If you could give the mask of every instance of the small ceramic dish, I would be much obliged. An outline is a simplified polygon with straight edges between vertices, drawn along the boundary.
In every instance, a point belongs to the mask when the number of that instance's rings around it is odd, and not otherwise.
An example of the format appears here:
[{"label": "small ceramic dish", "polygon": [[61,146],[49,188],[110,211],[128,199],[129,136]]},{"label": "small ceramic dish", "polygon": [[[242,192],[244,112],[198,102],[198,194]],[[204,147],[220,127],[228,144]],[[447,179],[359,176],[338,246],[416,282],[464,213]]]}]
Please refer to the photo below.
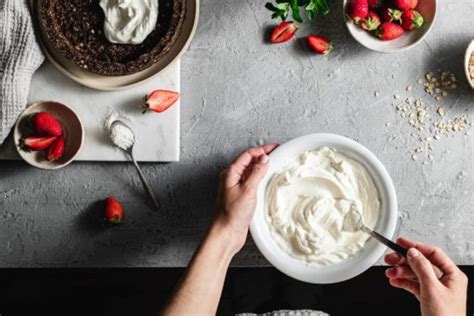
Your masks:
[{"label": "small ceramic dish", "polygon": [[353,38],[362,45],[371,50],[383,53],[394,53],[406,50],[415,46],[423,40],[427,36],[431,29],[435,19],[436,13],[436,6],[437,8],[436,0],[419,0],[417,7],[415,9],[424,17],[424,23],[421,28],[414,30],[405,32],[405,34],[398,38],[390,41],[383,41],[379,39],[372,34],[366,31],[346,18],[347,6],[350,0],[343,0],[343,14],[346,21],[346,25]]},{"label": "small ceramic dish", "polygon": [[[34,103],[27,107],[22,113],[17,120],[14,131],[14,141],[17,151],[24,161],[33,166],[42,169],[52,170],[64,167],[71,163],[80,151],[82,147],[84,139],[84,131],[82,123],[78,115],[70,108],[63,104],[52,101],[44,101]],[[42,111],[47,112],[55,116],[61,125],[65,139],[65,149],[64,153],[60,159],[52,161],[48,161],[45,157],[45,151],[28,151],[23,149],[21,145],[21,138],[32,135],[31,124],[31,118],[34,114]]]},{"label": "small ceramic dish", "polygon": [[304,282],[323,284],[340,282],[354,277],[362,273],[376,263],[387,248],[373,239],[369,239],[363,248],[351,259],[334,265],[322,267],[314,267],[292,257],[281,249],[273,238],[265,218],[266,207],[265,202],[265,192],[269,181],[273,174],[277,172],[304,152],[326,146],[336,150],[364,165],[373,179],[378,191],[381,204],[380,215],[376,227],[377,231],[388,238],[392,238],[395,232],[397,220],[397,200],[394,185],[386,169],[373,153],[360,144],[348,138],[332,134],[310,134],[290,141],[280,146],[269,155],[269,167],[266,175],[259,185],[257,193],[257,207],[251,223],[250,230],[256,245],[267,260],[279,270],[289,276]]},{"label": "small ceramic dish", "polygon": [[[470,63],[471,57],[474,53],[474,39],[468,46],[466,50],[465,56],[465,60],[464,64],[467,80],[470,85],[473,90],[474,88],[474,62],[472,66],[470,66]],[[472,75],[471,77],[471,73],[472,71]]]}]

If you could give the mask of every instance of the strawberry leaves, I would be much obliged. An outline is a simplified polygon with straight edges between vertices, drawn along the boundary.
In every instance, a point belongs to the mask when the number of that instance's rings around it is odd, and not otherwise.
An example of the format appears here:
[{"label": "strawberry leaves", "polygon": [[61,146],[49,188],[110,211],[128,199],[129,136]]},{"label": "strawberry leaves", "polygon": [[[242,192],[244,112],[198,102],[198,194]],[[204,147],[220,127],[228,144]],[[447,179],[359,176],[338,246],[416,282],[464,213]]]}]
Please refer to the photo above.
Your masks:
[{"label": "strawberry leaves", "polygon": [[266,3],[265,7],[272,12],[272,18],[278,20],[285,21],[288,17],[291,11],[292,18],[297,22],[302,23],[303,19],[300,13],[300,8],[302,7],[308,20],[311,21],[319,14],[327,15],[329,12],[329,8],[327,4],[326,0],[275,0],[275,5],[270,2]]}]

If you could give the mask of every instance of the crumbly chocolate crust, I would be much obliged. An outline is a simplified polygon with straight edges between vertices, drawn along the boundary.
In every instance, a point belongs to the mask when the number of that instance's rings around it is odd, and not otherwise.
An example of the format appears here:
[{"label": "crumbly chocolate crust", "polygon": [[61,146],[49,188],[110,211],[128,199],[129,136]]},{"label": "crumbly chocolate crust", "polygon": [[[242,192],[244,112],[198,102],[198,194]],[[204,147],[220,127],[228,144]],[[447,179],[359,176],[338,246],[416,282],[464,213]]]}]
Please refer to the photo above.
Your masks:
[{"label": "crumbly chocolate crust", "polygon": [[40,24],[52,45],[57,49],[67,58],[83,68],[102,75],[118,76],[131,74],[146,69],[159,60],[162,56],[168,52],[180,33],[185,13],[185,0],[159,0],[159,14],[156,27],[141,44],[113,44],[108,41],[103,32],[104,14],[99,5],[99,0],[41,0],[39,8]]}]

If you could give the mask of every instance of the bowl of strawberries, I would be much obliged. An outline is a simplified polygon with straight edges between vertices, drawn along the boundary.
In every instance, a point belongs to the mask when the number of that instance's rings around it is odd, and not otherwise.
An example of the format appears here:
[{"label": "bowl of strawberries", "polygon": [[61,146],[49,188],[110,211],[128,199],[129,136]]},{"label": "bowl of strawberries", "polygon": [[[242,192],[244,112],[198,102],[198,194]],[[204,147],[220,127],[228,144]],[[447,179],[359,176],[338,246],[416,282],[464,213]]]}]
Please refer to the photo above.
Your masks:
[{"label": "bowl of strawberries", "polygon": [[65,105],[58,102],[50,101],[32,103],[19,117],[14,130],[14,138],[15,146],[20,156],[29,164],[38,168],[52,170],[61,168],[71,163],[80,151],[84,140],[84,133],[83,126],[79,117],[74,111]]},{"label": "bowl of strawberries", "polygon": [[359,43],[368,48],[375,51],[385,53],[393,53],[405,50],[410,48],[421,42],[429,32],[435,19],[436,13],[436,0],[344,0],[343,8],[346,19],[346,24],[350,33]]}]

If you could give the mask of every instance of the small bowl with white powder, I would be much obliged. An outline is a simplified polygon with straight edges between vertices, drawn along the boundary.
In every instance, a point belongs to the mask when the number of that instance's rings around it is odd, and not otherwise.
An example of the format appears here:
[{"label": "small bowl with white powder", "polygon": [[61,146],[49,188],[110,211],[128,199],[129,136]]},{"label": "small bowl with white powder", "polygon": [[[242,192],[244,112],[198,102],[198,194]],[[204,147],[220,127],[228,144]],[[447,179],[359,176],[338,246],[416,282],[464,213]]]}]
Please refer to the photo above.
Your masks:
[{"label": "small bowl with white powder", "polygon": [[344,228],[345,219],[347,214],[354,211],[359,213],[367,226],[390,238],[394,236],[397,219],[397,203],[395,190],[390,176],[380,161],[366,148],[353,140],[333,134],[310,134],[285,143],[270,154],[269,169],[258,190],[256,211],[250,229],[255,243],[266,259],[282,272],[298,280],[313,283],[336,283],[355,277],[377,262],[383,254],[386,248],[361,231],[349,231]]}]

